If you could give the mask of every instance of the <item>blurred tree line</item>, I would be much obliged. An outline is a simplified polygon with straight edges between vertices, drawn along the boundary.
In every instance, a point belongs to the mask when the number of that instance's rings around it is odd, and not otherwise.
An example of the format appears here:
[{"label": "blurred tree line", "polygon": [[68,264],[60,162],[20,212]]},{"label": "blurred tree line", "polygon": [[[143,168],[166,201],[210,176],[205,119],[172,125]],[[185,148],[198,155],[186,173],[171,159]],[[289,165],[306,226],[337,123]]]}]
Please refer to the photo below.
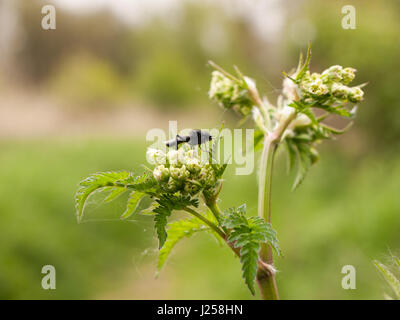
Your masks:
[{"label": "blurred tree line", "polygon": [[[19,20],[23,30],[17,54],[19,72],[28,83],[47,87],[57,94],[83,106],[103,106],[112,105],[120,99],[127,98],[143,99],[159,107],[181,107],[189,104],[204,103],[207,97],[209,74],[206,64],[209,59],[219,60],[225,64],[253,65],[245,59],[247,47],[235,45],[246,37],[245,26],[223,17],[222,13],[197,3],[188,2],[184,5],[183,14],[179,16],[177,26],[168,20],[154,17],[139,26],[134,27],[122,21],[110,12],[105,10],[86,14],[77,14],[57,8],[57,28],[54,32],[40,29],[42,1],[18,1]],[[215,27],[221,40],[212,41],[206,32],[215,32],[208,28],[211,24]]]},{"label": "blurred tree line", "polygon": [[[115,106],[121,101],[145,102],[161,109],[186,107],[208,106],[207,95],[210,68],[205,65],[210,58],[230,70],[235,63],[247,74],[255,76],[261,89],[269,93],[280,88],[282,70],[289,71],[296,63],[299,51],[305,48],[307,40],[312,40],[313,46],[312,70],[322,69],[333,64],[353,66],[359,70],[357,81],[369,83],[366,89],[366,102],[361,105],[357,126],[362,128],[362,138],[376,147],[397,144],[400,137],[400,110],[398,97],[400,42],[400,3],[394,0],[376,1],[354,1],[358,27],[354,30],[344,30],[341,26],[341,9],[345,2],[300,1],[292,5],[283,1],[287,21],[278,42],[272,43],[260,38],[252,29],[248,21],[225,14],[220,7],[198,1],[184,1],[179,15],[166,18],[151,17],[139,25],[130,25],[106,10],[83,14],[57,9],[57,31],[43,31],[40,26],[42,1],[20,1],[16,3],[22,32],[16,53],[16,70],[26,83],[47,89],[61,99],[78,108]],[[295,22],[300,19],[307,22],[312,32],[305,30],[301,35]],[[292,33],[297,28],[297,34]]]}]

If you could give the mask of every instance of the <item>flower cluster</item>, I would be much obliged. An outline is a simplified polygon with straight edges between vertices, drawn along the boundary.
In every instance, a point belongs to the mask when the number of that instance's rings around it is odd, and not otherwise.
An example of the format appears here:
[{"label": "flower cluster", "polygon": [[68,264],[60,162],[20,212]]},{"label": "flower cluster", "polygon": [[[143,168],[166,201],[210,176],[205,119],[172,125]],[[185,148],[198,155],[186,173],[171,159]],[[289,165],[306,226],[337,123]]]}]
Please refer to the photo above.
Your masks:
[{"label": "flower cluster", "polygon": [[209,92],[209,97],[214,100],[221,104],[225,108],[230,109],[234,109],[238,113],[245,116],[249,114],[251,111],[253,103],[249,96],[246,82],[235,78],[230,78],[219,71],[212,71],[212,77]]},{"label": "flower cluster", "polygon": [[148,153],[156,165],[153,171],[153,175],[156,181],[157,181],[162,192],[169,193],[174,193],[178,192],[183,195],[196,196],[200,191],[212,189],[215,185],[217,181],[217,176],[211,164],[207,163],[203,163],[201,158],[196,150],[187,150],[182,147],[177,150],[169,150],[166,154],[159,150],[150,149]]},{"label": "flower cluster", "polygon": [[353,68],[344,68],[338,65],[334,65],[322,72],[322,74],[316,73],[311,74],[308,70],[301,79],[299,85],[302,97],[308,102],[318,101],[319,100],[328,98],[341,103],[351,102],[355,103],[363,100],[363,92],[360,87],[349,87],[348,85],[355,77],[356,70]]}]

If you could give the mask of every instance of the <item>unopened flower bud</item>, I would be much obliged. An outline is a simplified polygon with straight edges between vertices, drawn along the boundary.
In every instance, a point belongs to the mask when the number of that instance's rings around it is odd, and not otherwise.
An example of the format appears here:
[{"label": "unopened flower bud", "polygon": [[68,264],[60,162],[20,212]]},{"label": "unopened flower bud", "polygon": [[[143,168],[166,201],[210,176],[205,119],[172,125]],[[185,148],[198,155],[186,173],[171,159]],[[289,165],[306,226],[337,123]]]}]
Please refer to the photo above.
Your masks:
[{"label": "unopened flower bud", "polygon": [[198,173],[201,169],[200,164],[200,160],[196,158],[187,158],[186,161],[186,167],[189,172],[194,174]]},{"label": "unopened flower bud", "polygon": [[343,67],[338,65],[334,65],[325,70],[322,74],[322,77],[325,83],[325,80],[336,82],[338,82],[342,81],[343,77],[342,76],[343,71]]},{"label": "unopened flower bud", "polygon": [[364,92],[358,87],[352,87],[354,88],[350,88],[350,93],[349,91],[348,97],[349,101],[353,102],[354,103],[358,102],[363,100]]},{"label": "unopened flower bud", "polygon": [[212,169],[209,165],[205,165],[201,170],[198,176],[198,181],[203,185],[207,185],[209,186],[214,184],[215,182],[215,180],[214,173]]},{"label": "unopened flower bud", "polygon": [[184,187],[184,191],[192,196],[196,195],[200,190],[200,186],[190,182],[186,182]]},{"label": "unopened flower bud", "polygon": [[306,86],[306,90],[311,94],[321,96],[319,95],[324,95],[328,93],[328,87],[324,84],[320,78],[318,78],[311,82]]},{"label": "unopened flower bud", "polygon": [[190,174],[186,168],[184,164],[183,166],[179,168],[175,167],[171,167],[170,170],[170,174],[173,179],[183,181],[189,177]]},{"label": "unopened flower bud", "polygon": [[346,87],[348,86],[343,85],[340,83],[334,82],[331,88],[331,90],[332,94],[338,99],[346,99],[349,93],[350,88]]},{"label": "unopened flower bud", "polygon": [[345,68],[344,68],[342,72],[342,76],[343,80],[342,79],[343,84],[347,85],[348,84],[353,80],[354,80],[355,76],[356,69],[349,67]]},{"label": "unopened flower bud", "polygon": [[170,150],[167,155],[167,157],[169,164],[174,165],[178,165],[179,153],[177,150]]},{"label": "unopened flower bud", "polygon": [[[227,77],[219,71],[212,71],[212,77],[209,92],[209,97],[214,100],[218,102],[225,108],[229,109],[234,108],[234,110],[240,114],[245,115],[249,114],[251,109],[252,103],[250,97],[249,99],[248,91],[242,84]],[[245,81],[249,81],[249,79]]]},{"label": "unopened flower bud", "polygon": [[159,182],[167,182],[169,178],[170,174],[169,169],[164,166],[165,165],[160,165],[153,170],[153,175],[155,179]]},{"label": "unopened flower bud", "polygon": [[180,190],[182,186],[182,182],[174,179],[170,178],[166,187],[169,192],[174,193]]}]

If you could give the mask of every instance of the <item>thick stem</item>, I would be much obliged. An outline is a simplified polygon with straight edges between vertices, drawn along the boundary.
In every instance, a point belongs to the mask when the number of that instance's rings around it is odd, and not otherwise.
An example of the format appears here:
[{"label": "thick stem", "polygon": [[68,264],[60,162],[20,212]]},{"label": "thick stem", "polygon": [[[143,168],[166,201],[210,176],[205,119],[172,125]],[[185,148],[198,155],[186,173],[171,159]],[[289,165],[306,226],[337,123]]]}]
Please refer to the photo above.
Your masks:
[{"label": "thick stem", "polygon": [[275,275],[275,270],[269,270],[264,267],[262,261],[259,265],[256,276],[258,285],[259,287],[261,296],[263,300],[280,300],[277,285],[276,283],[274,273]]},{"label": "thick stem", "polygon": [[[263,152],[261,158],[259,181],[258,208],[258,215],[266,221],[270,223],[272,222],[271,200],[272,184],[273,162],[276,150],[284,132],[290,123],[296,116],[296,112],[294,110],[284,121],[280,123],[276,129],[272,133],[265,136]],[[261,244],[260,257],[261,261],[266,265],[259,265],[257,273],[257,280],[260,290],[263,299],[271,300],[275,300],[279,299],[279,295],[275,277],[275,271],[273,267],[273,255],[272,248],[266,244]]]},{"label": "thick stem", "polygon": [[[258,215],[270,224],[272,221],[271,198],[272,185],[272,181],[273,163],[275,152],[277,148],[277,144],[271,140],[269,136],[266,136],[264,143],[264,147],[263,152],[261,158],[259,182],[258,205]],[[268,245],[264,244],[261,247],[261,251],[260,256],[262,260],[270,264],[273,262],[272,257],[272,251],[270,250]]]},{"label": "thick stem", "polygon": [[[265,137],[263,152],[261,158],[259,178],[258,210],[259,216],[271,224],[271,192],[272,180],[273,162],[275,153],[277,146],[276,142],[269,136]],[[264,300],[275,300],[279,299],[279,295],[275,278],[275,272],[269,272],[259,266],[257,273],[257,281],[260,289],[261,295]],[[269,265],[273,266],[273,260],[272,249],[265,243],[261,244],[260,257],[261,261]]]},{"label": "thick stem", "polygon": [[206,203],[207,206],[213,214],[216,219],[220,225],[221,221],[221,212],[215,201],[211,203]]}]

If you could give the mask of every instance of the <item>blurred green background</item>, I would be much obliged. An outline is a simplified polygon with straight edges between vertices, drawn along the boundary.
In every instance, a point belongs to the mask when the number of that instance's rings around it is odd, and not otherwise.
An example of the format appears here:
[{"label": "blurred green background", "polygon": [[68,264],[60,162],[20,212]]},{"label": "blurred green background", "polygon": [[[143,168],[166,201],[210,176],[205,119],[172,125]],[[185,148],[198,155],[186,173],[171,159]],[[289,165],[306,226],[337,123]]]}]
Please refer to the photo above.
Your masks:
[{"label": "blurred green background", "polygon": [[[360,106],[355,125],[346,135],[321,147],[321,160],[311,171],[304,184],[294,193],[290,192],[293,177],[285,173],[285,156],[278,157],[274,180],[273,200],[274,223],[285,256],[276,260],[278,286],[282,299],[380,299],[388,289],[371,263],[374,258],[385,262],[391,251],[398,254],[400,247],[400,108],[398,87],[400,82],[400,2],[395,0],[367,1],[351,1],[356,9],[356,30],[344,30],[341,26],[343,1],[171,1],[66,1],[29,1],[0,0],[0,299],[117,299],[252,299],[241,278],[239,261],[207,235],[197,235],[179,244],[158,279],[154,279],[157,247],[151,217],[136,217],[130,222],[119,222],[118,217],[124,208],[123,199],[105,206],[90,203],[86,223],[76,224],[73,197],[78,182],[87,175],[100,170],[137,169],[145,162],[146,132],[153,128],[168,129],[168,120],[178,120],[179,129],[191,127],[218,128],[224,119],[228,127],[236,126],[238,119],[220,109],[207,99],[210,68],[206,65],[209,58],[230,70],[234,64],[256,79],[259,88],[274,101],[281,86],[282,70],[288,71],[296,65],[298,54],[311,39],[313,48],[312,70],[319,71],[334,64],[358,68],[357,83],[367,82],[365,102]],[[256,214],[257,176],[235,176],[233,164],[228,170],[222,194],[221,208],[247,204],[251,214]],[[57,10],[57,30],[44,31],[41,27],[41,6],[53,3]],[[49,263],[57,269],[57,289],[46,291],[41,288],[41,268]],[[357,290],[345,290],[341,288],[342,266],[351,264],[357,269]]]}]

